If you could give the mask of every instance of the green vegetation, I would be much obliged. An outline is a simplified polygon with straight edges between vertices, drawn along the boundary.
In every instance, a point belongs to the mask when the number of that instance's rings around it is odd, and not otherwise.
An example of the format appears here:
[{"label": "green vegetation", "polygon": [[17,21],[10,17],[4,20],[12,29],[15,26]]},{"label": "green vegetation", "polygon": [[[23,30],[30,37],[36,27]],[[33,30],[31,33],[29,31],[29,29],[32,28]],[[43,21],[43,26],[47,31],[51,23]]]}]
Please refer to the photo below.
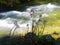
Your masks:
[{"label": "green vegetation", "polygon": [[[60,9],[57,9],[52,12],[49,12],[46,14],[50,15],[46,18],[43,18],[43,20],[46,20],[45,28],[43,32],[43,35],[50,34],[56,39],[56,38],[60,38],[60,17],[59,19],[60,15]],[[35,32],[37,35],[41,33],[43,29],[42,26],[44,25],[43,22],[39,22],[38,26],[36,26],[35,31]],[[52,34],[55,32],[59,35],[55,36],[55,34]],[[39,29],[36,29],[37,28]]]},{"label": "green vegetation", "polygon": [[[60,1],[58,0],[48,0],[50,1],[46,0],[0,0],[0,4],[1,8],[0,6],[0,12],[4,11],[15,10],[22,11],[26,9],[28,7],[26,6],[38,5],[49,3],[51,2],[52,3],[57,3],[55,4],[60,3]],[[3,9],[3,7],[4,7],[4,8]]]}]

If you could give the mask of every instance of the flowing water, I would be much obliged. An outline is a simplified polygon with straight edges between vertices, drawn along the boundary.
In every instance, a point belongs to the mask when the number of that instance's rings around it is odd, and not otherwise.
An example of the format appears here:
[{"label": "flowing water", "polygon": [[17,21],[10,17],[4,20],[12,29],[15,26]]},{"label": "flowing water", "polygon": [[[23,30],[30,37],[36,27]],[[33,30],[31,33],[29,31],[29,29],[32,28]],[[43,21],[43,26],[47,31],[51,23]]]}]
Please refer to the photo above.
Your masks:
[{"label": "flowing water", "polygon": [[[0,30],[6,30],[5,28],[9,29],[10,31],[13,27],[17,26],[15,27],[19,27],[15,30],[19,30],[16,32],[23,32],[25,30],[29,30],[30,33],[32,26],[32,18],[33,17],[33,18],[35,21],[36,22],[41,18],[38,16],[43,15],[40,17],[44,18],[45,17],[54,16],[50,14],[53,14],[50,12],[58,11],[59,8],[60,10],[60,6],[55,5],[50,3],[47,4],[34,6],[29,7],[24,11],[23,12],[14,10],[13,11],[3,12],[0,13]],[[31,15],[34,15],[32,17],[31,16]],[[56,15],[55,12],[54,15]],[[1,29],[1,28],[2,28],[3,29]],[[24,29],[23,30],[23,28],[24,28]]]}]

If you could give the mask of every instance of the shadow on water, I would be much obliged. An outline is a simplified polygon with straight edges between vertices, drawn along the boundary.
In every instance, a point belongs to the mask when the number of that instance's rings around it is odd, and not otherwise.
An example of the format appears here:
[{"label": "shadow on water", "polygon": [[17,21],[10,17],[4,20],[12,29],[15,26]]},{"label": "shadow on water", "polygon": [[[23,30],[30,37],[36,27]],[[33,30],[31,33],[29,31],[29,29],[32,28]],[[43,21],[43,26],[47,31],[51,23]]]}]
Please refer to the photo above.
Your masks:
[{"label": "shadow on water", "polygon": [[60,43],[60,38],[56,40],[49,34],[41,36],[40,38],[33,33],[28,33],[24,36],[15,36],[11,37],[9,36],[5,36],[1,38],[0,39],[0,45],[59,45],[60,44],[59,41]]}]

